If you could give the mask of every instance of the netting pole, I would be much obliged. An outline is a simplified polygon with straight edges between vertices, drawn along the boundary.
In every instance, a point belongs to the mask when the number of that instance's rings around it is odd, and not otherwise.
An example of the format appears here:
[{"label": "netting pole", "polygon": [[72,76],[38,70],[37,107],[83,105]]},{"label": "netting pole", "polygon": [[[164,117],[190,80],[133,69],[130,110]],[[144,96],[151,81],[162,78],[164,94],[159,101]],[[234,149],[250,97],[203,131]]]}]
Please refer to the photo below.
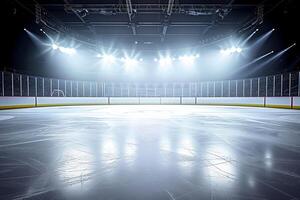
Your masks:
[{"label": "netting pole", "polygon": [[183,90],[184,84],[183,83],[179,84],[181,85],[181,97],[183,97]]},{"label": "netting pole", "polygon": [[50,96],[52,96],[52,79],[50,79]]},{"label": "netting pole", "polygon": [[58,90],[57,94],[58,92],[58,98],[60,95],[59,89],[60,91],[59,82],[60,84],[59,80],[58,78],[57,82],[58,86],[57,85]]},{"label": "netting pole", "polygon": [[291,96],[291,73],[289,73],[289,96]]},{"label": "netting pole", "polygon": [[73,97],[73,81],[71,79],[70,84],[71,89],[70,92],[70,96]]},{"label": "netting pole", "polygon": [[229,84],[228,92],[228,96],[231,97],[231,81],[229,79],[228,84],[229,82],[228,86]]},{"label": "netting pole", "polygon": [[244,98],[245,96],[245,80],[243,78],[242,85],[242,89],[243,91],[242,90],[243,96]]},{"label": "netting pole", "polygon": [[260,95],[260,78],[258,78],[258,98]]},{"label": "netting pole", "polygon": [[4,72],[2,72],[2,96],[5,96],[5,94],[4,87],[5,89],[4,84]]},{"label": "netting pole", "polygon": [[12,96],[14,96],[14,76],[12,72],[11,74],[11,88]]},{"label": "netting pole", "polygon": [[120,85],[120,95],[122,98],[123,94],[123,86],[122,88],[123,84],[124,83],[119,83]]},{"label": "netting pole", "polygon": [[66,84],[67,86],[67,81],[65,79],[65,87],[64,88],[65,92],[65,96],[67,96],[67,89]]},{"label": "netting pole", "polygon": [[236,98],[238,96],[237,92],[238,88],[238,81],[236,79],[235,84],[235,90],[236,96],[235,94]]},{"label": "netting pole", "polygon": [[91,98],[92,90],[92,84],[91,86],[92,82],[90,81],[89,80],[90,85],[89,83],[89,95]]},{"label": "netting pole", "polygon": [[98,97],[98,82],[95,82],[95,96]]},{"label": "netting pole", "polygon": [[250,81],[250,97],[252,97],[252,86],[253,88],[252,83],[253,85],[253,80],[251,78]]},{"label": "netting pole", "polygon": [[27,76],[27,95],[28,97],[30,92],[29,85],[29,76]]},{"label": "netting pole", "polygon": [[45,89],[44,82],[44,78],[42,78],[42,94],[44,98],[45,94],[44,87]]},{"label": "netting pole", "polygon": [[192,95],[191,92],[192,94],[191,89],[191,82],[189,82],[189,94],[190,98]]},{"label": "netting pole", "polygon": [[77,98],[79,95],[79,84],[77,80],[76,83],[77,86],[75,87],[77,88],[76,92],[77,94]]},{"label": "netting pole", "polygon": [[281,74],[281,96],[283,96],[283,74]]},{"label": "netting pole", "polygon": [[223,98],[224,94],[224,90],[223,92],[224,88],[224,81],[222,81],[221,84],[221,95]]},{"label": "netting pole", "polygon": [[273,79],[273,97],[275,97],[276,85],[276,78],[274,74]]},{"label": "netting pole", "polygon": [[214,88],[213,95],[215,98],[216,94],[216,82],[214,80],[213,85],[213,90]]},{"label": "netting pole", "polygon": [[115,90],[114,85],[114,83],[111,84],[112,90],[112,94],[110,95],[114,96],[115,95],[115,91],[113,90]]},{"label": "netting pole", "polygon": [[207,88],[206,86],[207,91],[206,95],[207,93],[207,97],[211,96],[209,94],[209,82],[207,82],[206,84]]},{"label": "netting pole", "polygon": [[203,83],[201,82],[200,84],[201,88],[200,93],[202,98],[203,96]]},{"label": "netting pole", "polygon": [[37,85],[37,77],[35,77],[35,97],[39,96],[36,94],[38,93],[37,88],[38,90]]},{"label": "netting pole", "polygon": [[82,93],[83,92],[82,96],[84,97],[85,95],[85,83],[86,82],[82,81],[82,89],[83,87],[82,91],[83,89]]},{"label": "netting pole", "polygon": [[21,73],[19,77],[20,81],[20,96],[23,96],[23,92],[22,83],[22,77]]},{"label": "netting pole", "polygon": [[265,79],[267,80],[265,81],[266,87],[265,95],[267,98],[268,94],[268,78],[267,75]]},{"label": "netting pole", "polygon": [[105,98],[106,94],[105,82],[103,82],[103,95]]},{"label": "netting pole", "polygon": [[148,85],[149,84],[145,83],[145,94],[147,98],[148,96]]},{"label": "netting pole", "polygon": [[172,95],[174,98],[174,82],[172,85]]}]

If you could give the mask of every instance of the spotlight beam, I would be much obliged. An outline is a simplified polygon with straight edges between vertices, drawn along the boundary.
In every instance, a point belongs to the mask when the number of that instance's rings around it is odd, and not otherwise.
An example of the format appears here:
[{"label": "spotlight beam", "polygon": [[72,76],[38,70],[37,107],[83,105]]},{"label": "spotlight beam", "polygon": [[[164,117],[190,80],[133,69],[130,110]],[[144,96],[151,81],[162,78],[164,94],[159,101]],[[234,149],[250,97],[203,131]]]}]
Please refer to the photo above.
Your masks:
[{"label": "spotlight beam", "polygon": [[240,46],[244,46],[255,34],[256,33],[257,33],[259,29],[257,29],[251,34],[242,42]]},{"label": "spotlight beam", "polygon": [[250,72],[250,74],[255,72],[256,71],[260,69],[266,65],[271,63],[272,62],[276,60],[281,56],[284,54],[293,47],[296,46],[296,43],[295,43],[291,45],[285,49],[284,49],[281,51],[277,53],[267,60],[259,65],[254,69]]},{"label": "spotlight beam", "polygon": [[233,73],[235,73],[248,67],[255,63],[256,63],[261,60],[270,55],[274,53],[274,51],[271,51],[263,55],[256,58],[250,62],[244,65],[238,69]]},{"label": "spotlight beam", "polygon": [[276,29],[273,29],[269,31],[257,39],[257,41],[256,41],[252,44],[250,48],[256,47],[257,48],[261,46],[266,40],[267,42],[267,40],[275,30]]}]

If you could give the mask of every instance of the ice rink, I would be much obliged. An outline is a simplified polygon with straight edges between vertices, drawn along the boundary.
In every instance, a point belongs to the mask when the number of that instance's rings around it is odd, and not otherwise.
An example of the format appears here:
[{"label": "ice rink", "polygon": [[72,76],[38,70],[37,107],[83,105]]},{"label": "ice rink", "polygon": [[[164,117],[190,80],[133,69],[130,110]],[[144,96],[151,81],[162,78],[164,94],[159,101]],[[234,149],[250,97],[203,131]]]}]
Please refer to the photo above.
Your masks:
[{"label": "ice rink", "polygon": [[172,200],[195,199],[243,199],[247,200],[267,199],[294,200],[300,198],[300,110],[262,108],[167,105],[111,105],[107,106],[57,107],[8,110],[0,110],[0,199],[115,199],[124,199],[128,200],[139,199],[168,199]]}]

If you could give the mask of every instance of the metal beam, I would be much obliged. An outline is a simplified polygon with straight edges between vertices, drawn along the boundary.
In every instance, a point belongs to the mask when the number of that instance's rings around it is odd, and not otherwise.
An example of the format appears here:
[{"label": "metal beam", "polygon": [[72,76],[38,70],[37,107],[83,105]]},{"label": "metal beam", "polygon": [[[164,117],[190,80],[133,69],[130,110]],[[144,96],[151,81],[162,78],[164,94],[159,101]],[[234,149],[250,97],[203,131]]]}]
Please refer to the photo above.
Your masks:
[{"label": "metal beam", "polygon": [[64,0],[65,4],[66,4],[65,7],[69,7],[73,13],[77,16],[84,25],[91,31],[95,38],[96,38],[96,32],[93,27],[94,26],[92,26],[87,22],[84,20],[82,16],[80,16],[80,15],[71,5],[68,0]]},{"label": "metal beam", "polygon": [[165,38],[167,31],[169,23],[169,20],[172,13],[174,2],[174,0],[169,0],[168,3],[168,5],[166,15],[164,20],[162,33],[161,40],[163,42]]},{"label": "metal beam", "polygon": [[133,12],[131,0],[126,0],[126,6],[129,19],[129,23],[132,30],[133,35],[136,35],[136,30],[135,23],[131,20],[133,20]]}]

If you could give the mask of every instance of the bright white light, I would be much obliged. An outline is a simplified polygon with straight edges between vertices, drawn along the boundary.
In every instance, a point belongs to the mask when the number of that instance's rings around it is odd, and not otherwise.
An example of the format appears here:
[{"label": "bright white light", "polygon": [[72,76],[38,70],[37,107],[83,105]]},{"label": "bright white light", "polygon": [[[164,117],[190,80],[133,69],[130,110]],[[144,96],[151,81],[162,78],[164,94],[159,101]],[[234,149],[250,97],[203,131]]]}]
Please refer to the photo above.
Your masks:
[{"label": "bright white light", "polygon": [[121,58],[122,63],[123,62],[126,69],[126,70],[130,70],[128,69],[135,67],[137,65],[138,61],[136,59],[132,58]]},{"label": "bright white light", "polygon": [[170,66],[172,62],[172,59],[169,57],[163,57],[165,58],[160,58],[159,61],[159,65],[163,67],[168,66]]},{"label": "bright white light", "polygon": [[72,55],[76,53],[76,50],[73,48],[59,47],[57,48],[63,53],[70,55]]},{"label": "bright white light", "polygon": [[242,51],[243,50],[239,47],[232,47],[227,49],[223,49],[219,52],[224,55],[229,55],[235,53],[241,53]]},{"label": "bright white light", "polygon": [[159,60],[156,58],[154,58],[154,61],[157,62]]},{"label": "bright white light", "polygon": [[55,44],[52,44],[52,48],[55,50],[59,48],[59,46]]},{"label": "bright white light", "polygon": [[102,59],[103,63],[108,64],[113,64],[114,63],[116,59],[113,55],[105,54],[102,56]]},{"label": "bright white light", "polygon": [[140,58],[139,61],[142,62],[143,60],[143,58]]},{"label": "bright white light", "polygon": [[190,65],[194,64],[196,57],[197,56],[189,55],[191,56],[183,55],[185,56],[180,56],[179,59],[182,63],[186,65]]},{"label": "bright white light", "polygon": [[56,44],[53,44],[51,45],[53,50],[57,50],[57,48],[60,52],[70,55],[72,55],[76,53],[76,49],[72,48],[68,48],[60,46]]}]

